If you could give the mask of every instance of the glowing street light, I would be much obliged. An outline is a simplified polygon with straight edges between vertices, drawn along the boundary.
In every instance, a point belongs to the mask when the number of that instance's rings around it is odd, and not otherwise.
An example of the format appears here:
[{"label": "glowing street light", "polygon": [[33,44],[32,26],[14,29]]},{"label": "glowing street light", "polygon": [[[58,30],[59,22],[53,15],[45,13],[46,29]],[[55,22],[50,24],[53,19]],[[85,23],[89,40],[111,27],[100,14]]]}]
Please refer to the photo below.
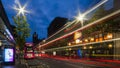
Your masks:
[{"label": "glowing street light", "polygon": [[21,12],[24,16],[25,10],[23,6],[22,8],[18,9],[20,14]]},{"label": "glowing street light", "polygon": [[80,22],[82,27],[83,25],[83,23],[85,19],[85,15],[80,13],[79,11],[77,16],[75,16],[75,19],[76,23]]},{"label": "glowing street light", "polygon": [[15,4],[16,2],[16,5],[12,8],[15,9],[17,12],[18,10],[17,16],[22,14],[24,17],[25,13],[29,13],[29,11],[25,9],[27,5],[26,3],[24,6],[21,5],[18,0],[16,0]]},{"label": "glowing street light", "polygon": [[83,21],[84,19],[84,15],[83,15],[79,13],[77,17],[75,17],[76,19],[76,21]]},{"label": "glowing street light", "polygon": [[101,2],[97,4],[93,7],[85,12],[81,14],[79,11],[78,16],[75,17],[75,19],[76,23],[80,22],[82,27],[83,25],[83,23],[85,19],[85,16],[90,13],[90,12],[94,10],[108,1],[109,0],[101,0]]}]

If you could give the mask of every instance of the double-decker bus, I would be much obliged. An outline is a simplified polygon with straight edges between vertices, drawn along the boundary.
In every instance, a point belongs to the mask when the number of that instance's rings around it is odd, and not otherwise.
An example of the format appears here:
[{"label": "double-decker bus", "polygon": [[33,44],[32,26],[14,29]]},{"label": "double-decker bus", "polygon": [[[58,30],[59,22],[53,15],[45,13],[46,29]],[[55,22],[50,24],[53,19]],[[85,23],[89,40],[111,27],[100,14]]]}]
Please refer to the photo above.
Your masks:
[{"label": "double-decker bus", "polygon": [[33,43],[26,43],[24,49],[24,58],[27,59],[31,59],[35,58],[34,52]]}]

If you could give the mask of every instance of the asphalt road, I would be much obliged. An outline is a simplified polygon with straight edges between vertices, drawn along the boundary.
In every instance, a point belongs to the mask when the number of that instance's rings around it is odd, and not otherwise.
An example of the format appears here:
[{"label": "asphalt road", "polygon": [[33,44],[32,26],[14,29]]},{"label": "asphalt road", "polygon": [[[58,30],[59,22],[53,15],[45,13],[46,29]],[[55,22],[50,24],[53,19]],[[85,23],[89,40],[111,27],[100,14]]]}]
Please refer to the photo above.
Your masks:
[{"label": "asphalt road", "polygon": [[64,61],[58,60],[47,58],[39,58],[39,62],[41,62],[46,65],[47,65],[48,68],[104,68],[102,67],[91,65],[84,64],[78,63],[76,63]]}]

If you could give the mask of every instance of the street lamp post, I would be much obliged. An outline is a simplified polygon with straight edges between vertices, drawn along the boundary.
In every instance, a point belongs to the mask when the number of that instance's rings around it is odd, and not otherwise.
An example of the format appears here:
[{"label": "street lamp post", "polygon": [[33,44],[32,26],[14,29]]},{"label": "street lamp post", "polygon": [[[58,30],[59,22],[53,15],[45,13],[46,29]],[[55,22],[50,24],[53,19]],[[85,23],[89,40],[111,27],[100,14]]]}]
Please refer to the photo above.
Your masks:
[{"label": "street lamp post", "polygon": [[80,21],[82,28],[83,26],[83,24],[85,19],[85,15],[80,13],[80,11],[76,17],[75,15],[75,19],[76,23],[79,23]]},{"label": "street lamp post", "polygon": [[[19,37],[16,37],[16,44],[21,47],[19,47],[21,51],[22,50],[24,49],[25,39],[29,37],[30,35],[30,30],[28,22],[27,24],[27,20],[25,14],[25,13],[29,13],[30,12],[25,9],[27,5],[28,4],[26,4],[22,6],[19,2],[19,0],[14,0],[16,1],[14,7],[13,5],[13,9],[17,11],[17,13],[14,17],[13,15],[13,20],[15,24],[13,24],[17,27],[13,30],[15,30],[15,34]],[[24,27],[21,28],[21,26],[24,26]],[[24,25],[28,25],[26,26]],[[20,24],[19,25],[19,23],[20,23]],[[22,40],[22,41],[21,42],[21,40]]]},{"label": "street lamp post", "polygon": [[18,11],[17,16],[20,16],[22,14],[24,17],[25,13],[29,13],[29,11],[25,9],[27,5],[26,3],[23,7],[19,2],[19,1],[16,2],[17,6],[16,4],[13,8],[14,9],[17,11]]}]

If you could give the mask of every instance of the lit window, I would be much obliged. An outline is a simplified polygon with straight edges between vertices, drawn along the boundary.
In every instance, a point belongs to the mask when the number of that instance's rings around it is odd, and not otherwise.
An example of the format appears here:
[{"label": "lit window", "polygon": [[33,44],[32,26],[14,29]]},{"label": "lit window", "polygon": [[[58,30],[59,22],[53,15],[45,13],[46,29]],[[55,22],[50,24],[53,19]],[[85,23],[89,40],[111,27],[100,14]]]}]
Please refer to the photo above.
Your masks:
[{"label": "lit window", "polygon": [[103,38],[101,37],[100,36],[99,41],[103,41]]},{"label": "lit window", "polygon": [[85,42],[88,42],[88,39],[85,39]]},{"label": "lit window", "polygon": [[108,47],[111,48],[112,48],[112,44],[109,44]]},{"label": "lit window", "polygon": [[78,40],[77,38],[75,41],[76,44],[80,42],[79,38]]},{"label": "lit window", "polygon": [[94,40],[94,38],[90,38],[90,41],[93,42]]},{"label": "lit window", "polygon": [[82,43],[82,40],[79,42]]},{"label": "lit window", "polygon": [[113,38],[113,34],[112,33],[108,33],[107,35],[107,39],[112,39]]},{"label": "lit window", "polygon": [[68,43],[69,47],[71,44],[72,43]]},{"label": "lit window", "polygon": [[84,45],[83,49],[87,49],[86,45],[85,47]]},{"label": "lit window", "polygon": [[89,48],[92,49],[94,47],[90,46]]}]

